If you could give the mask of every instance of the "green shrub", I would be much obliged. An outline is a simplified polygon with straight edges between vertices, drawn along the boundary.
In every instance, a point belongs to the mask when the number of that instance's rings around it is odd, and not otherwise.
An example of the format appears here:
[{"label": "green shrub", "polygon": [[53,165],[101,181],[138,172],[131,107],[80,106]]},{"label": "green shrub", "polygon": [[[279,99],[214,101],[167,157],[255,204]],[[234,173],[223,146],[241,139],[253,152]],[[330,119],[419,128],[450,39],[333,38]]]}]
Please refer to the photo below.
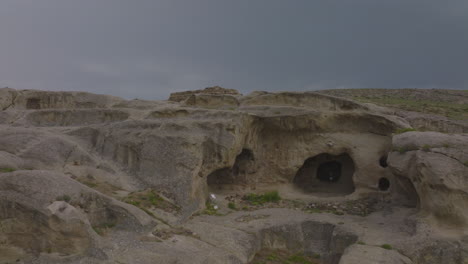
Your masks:
[{"label": "green shrub", "polygon": [[388,244],[385,244],[381,245],[381,248],[388,250],[392,250],[394,248],[390,245]]},{"label": "green shrub", "polygon": [[228,203],[228,208],[229,208],[233,210],[237,210],[235,203],[231,202]]},{"label": "green shrub", "polygon": [[417,131],[416,129],[412,128],[400,128],[402,129],[397,129],[395,132],[395,134],[400,134],[408,132]]},{"label": "green shrub", "polygon": [[282,199],[277,191],[272,191],[264,194],[253,194],[253,193],[245,195],[243,198],[243,200],[247,201],[253,205],[261,205],[265,203],[272,202],[276,203],[280,201]]}]

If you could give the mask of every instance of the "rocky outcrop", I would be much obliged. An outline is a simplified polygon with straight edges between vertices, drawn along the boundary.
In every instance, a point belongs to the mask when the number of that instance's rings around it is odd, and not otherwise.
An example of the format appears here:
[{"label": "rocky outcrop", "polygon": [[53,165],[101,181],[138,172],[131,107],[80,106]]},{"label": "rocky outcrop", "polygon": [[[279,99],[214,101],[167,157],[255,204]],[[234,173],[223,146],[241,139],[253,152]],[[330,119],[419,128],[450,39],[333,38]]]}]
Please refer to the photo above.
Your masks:
[{"label": "rocky outcrop", "polygon": [[4,110],[9,109],[18,109],[22,110],[29,109],[35,110],[42,109],[58,109],[56,108],[64,109],[87,108],[104,108],[109,107],[123,100],[123,99],[117,97],[105,95],[100,95],[83,92],[58,92],[29,90],[22,90],[18,91],[13,89],[5,88],[1,88],[0,91],[0,109]]},{"label": "rocky outcrop", "polygon": [[415,188],[409,188],[416,191],[419,198],[419,206],[422,213],[432,216],[440,224],[445,225],[456,226],[465,228],[468,223],[468,212],[466,209],[468,205],[468,139],[467,135],[450,135],[433,132],[408,132],[393,137],[393,152],[389,155],[388,164],[392,172],[408,184],[412,185]]},{"label": "rocky outcrop", "polygon": [[214,86],[212,87],[208,87],[202,90],[196,90],[180,92],[172,93],[170,94],[169,101],[180,102],[181,102],[189,98],[194,95],[210,95],[225,96],[223,95],[239,96],[240,94],[237,90],[233,89],[228,89],[218,86]]},{"label": "rocky outcrop", "polygon": [[[379,208],[392,217],[400,211],[413,212],[419,209],[421,219],[434,221],[438,227],[459,229],[462,235],[467,229],[467,196],[467,136],[462,134],[452,135],[431,132],[394,134],[398,129],[411,127],[412,123],[390,110],[322,94],[284,92],[278,93],[256,92],[243,97],[235,91],[215,87],[203,90],[171,95],[170,101],[125,100],[108,96],[74,92],[17,91],[12,89],[0,89],[0,226],[0,255],[9,256],[7,261],[16,260],[14,256],[27,256],[32,263],[110,263],[118,262],[151,263],[156,258],[166,263],[176,262],[207,263],[248,263],[258,250],[287,250],[297,249],[309,255],[320,254],[324,263],[337,264],[344,253],[343,261],[354,261],[356,255],[368,250],[366,261],[388,261],[407,263],[407,259],[398,253],[385,251],[377,246],[351,246],[364,231],[356,226],[366,226],[366,221],[376,221],[372,229],[382,237],[402,231],[404,236],[417,236],[408,245],[416,244],[427,234],[416,228],[409,212],[410,223],[400,222],[391,224],[399,227],[379,233],[380,223],[391,220],[366,218],[350,227],[353,231],[340,227],[340,222],[356,218],[341,216],[345,211],[332,207],[340,203],[351,212],[359,199],[378,200]],[[279,194],[288,198],[284,203],[297,210],[307,201],[316,200],[328,205],[326,211],[338,214],[336,219],[313,214],[322,207],[303,206],[305,211],[291,211],[250,214],[250,207],[231,217],[219,218],[222,224],[193,215],[210,209],[211,193],[227,199],[216,204],[228,211],[229,194],[242,200],[241,195],[279,189]],[[412,258],[419,258],[423,252],[404,252]],[[176,235],[173,241],[163,241],[167,233]],[[107,230],[110,235],[98,234],[101,229]],[[270,213],[278,219],[269,220]],[[56,255],[65,257],[58,262]]]},{"label": "rocky outcrop", "polygon": [[38,255],[42,253],[57,253],[67,255],[77,255],[89,253],[99,242],[98,236],[95,231],[103,226],[134,230],[153,224],[151,218],[142,211],[134,207],[107,197],[71,179],[65,175],[48,171],[18,171],[9,173],[0,173],[0,225],[2,229],[0,240],[10,246],[10,250],[17,248],[24,250],[26,254]]}]

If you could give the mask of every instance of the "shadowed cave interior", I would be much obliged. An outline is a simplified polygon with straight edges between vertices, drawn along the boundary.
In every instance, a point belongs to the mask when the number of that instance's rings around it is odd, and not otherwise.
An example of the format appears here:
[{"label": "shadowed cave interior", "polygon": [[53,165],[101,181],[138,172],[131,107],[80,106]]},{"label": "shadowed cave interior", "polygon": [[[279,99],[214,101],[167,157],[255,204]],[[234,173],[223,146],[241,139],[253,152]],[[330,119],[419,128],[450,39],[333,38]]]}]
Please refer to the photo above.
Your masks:
[{"label": "shadowed cave interior", "polygon": [[346,153],[338,155],[333,155],[324,153],[307,159],[297,173],[293,181],[295,186],[306,192],[310,193],[340,195],[345,195],[353,193],[355,189],[353,181],[354,167],[354,163],[350,156]]},{"label": "shadowed cave interior", "polygon": [[243,149],[241,153],[237,156],[235,162],[233,166],[219,169],[209,174],[207,180],[209,188],[215,190],[228,189],[232,189],[237,186],[241,186],[249,184],[249,175],[255,172],[254,165],[254,156],[251,150],[247,149]]}]

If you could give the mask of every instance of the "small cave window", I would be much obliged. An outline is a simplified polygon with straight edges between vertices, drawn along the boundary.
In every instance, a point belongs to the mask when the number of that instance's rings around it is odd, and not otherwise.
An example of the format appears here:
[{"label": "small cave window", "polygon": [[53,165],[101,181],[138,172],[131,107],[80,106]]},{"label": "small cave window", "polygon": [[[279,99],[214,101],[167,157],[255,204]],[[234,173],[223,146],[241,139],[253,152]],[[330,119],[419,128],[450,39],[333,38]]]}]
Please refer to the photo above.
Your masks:
[{"label": "small cave window", "polygon": [[379,190],[383,191],[387,191],[390,187],[390,182],[387,178],[383,177],[381,178],[380,178],[378,182],[378,186]]},{"label": "small cave window", "polygon": [[38,98],[29,98],[28,100],[27,98],[26,107],[28,109],[40,109],[41,107],[40,103],[40,99]]},{"label": "small cave window", "polygon": [[345,195],[353,193],[355,189],[353,178],[355,167],[352,158],[346,153],[339,155],[333,155],[324,153],[307,159],[297,173],[293,181],[294,185],[298,188],[309,193],[314,193],[318,195]]},{"label": "small cave window", "polygon": [[379,165],[384,168],[388,167],[387,160],[387,155],[382,156],[379,160]]}]

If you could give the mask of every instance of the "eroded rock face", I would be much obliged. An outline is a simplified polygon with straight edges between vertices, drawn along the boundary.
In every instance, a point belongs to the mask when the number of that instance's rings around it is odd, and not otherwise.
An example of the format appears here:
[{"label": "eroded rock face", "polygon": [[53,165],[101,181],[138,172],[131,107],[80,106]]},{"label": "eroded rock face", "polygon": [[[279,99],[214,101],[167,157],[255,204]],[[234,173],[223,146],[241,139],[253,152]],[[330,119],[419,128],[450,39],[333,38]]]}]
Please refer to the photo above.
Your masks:
[{"label": "eroded rock face", "polygon": [[[243,97],[235,91],[216,87],[203,90],[171,95],[171,101],[129,101],[109,96],[72,92],[17,91],[12,89],[0,89],[0,218],[4,230],[0,237],[9,246],[5,249],[0,242],[0,252],[11,260],[18,256],[35,256],[33,263],[55,263],[54,255],[87,256],[85,263],[111,263],[115,260],[131,261],[137,255],[137,263],[150,263],[156,257],[165,263],[191,261],[195,263],[246,263],[262,248],[291,250],[297,247],[307,254],[322,254],[324,262],[336,264],[347,247],[357,241],[357,234],[337,227],[337,223],[317,222],[308,215],[298,223],[292,225],[253,218],[264,225],[252,231],[249,224],[243,225],[244,231],[237,230],[237,226],[214,226],[191,221],[191,217],[205,208],[208,196],[212,193],[231,191],[244,193],[273,189],[288,190],[288,195],[307,198],[347,200],[372,197],[369,193],[395,196],[398,205],[420,208],[423,215],[429,215],[444,225],[466,229],[466,189],[467,139],[465,135],[446,135],[438,133],[405,133],[394,137],[395,129],[411,126],[407,121],[390,113],[345,99],[314,93],[279,93],[257,92]],[[221,234],[197,235],[180,235],[171,243],[156,244],[159,238],[146,233],[155,223],[169,229],[188,222],[193,230],[218,230]],[[401,255],[388,253],[384,259],[407,262]],[[98,236],[99,229],[113,229],[110,237]],[[170,204],[171,210],[163,207],[144,208],[144,204],[157,205]],[[193,257],[189,252],[212,252],[212,255],[200,254]],[[234,235],[233,240],[223,241],[223,235]],[[102,241],[112,241],[112,246],[101,246]],[[62,263],[74,263],[69,259],[62,259]],[[132,254],[122,253],[127,246]],[[348,258],[360,250],[350,251]]]},{"label": "eroded rock face", "polygon": [[42,253],[56,253],[66,255],[78,255],[88,253],[99,241],[93,228],[97,228],[107,225],[114,225],[118,228],[128,229],[141,228],[152,224],[150,217],[136,208],[109,198],[61,174],[48,171],[20,171],[0,174],[0,225],[2,229],[0,239],[10,247],[23,249],[26,254],[38,255]]},{"label": "eroded rock face", "polygon": [[468,169],[466,161],[468,160],[468,137],[465,135],[451,135],[434,132],[407,132],[393,138],[394,151],[389,155],[388,164],[395,175],[410,180],[419,197],[419,205],[423,213],[433,216],[441,224],[466,227],[468,223],[468,212],[466,209],[468,205]]}]

